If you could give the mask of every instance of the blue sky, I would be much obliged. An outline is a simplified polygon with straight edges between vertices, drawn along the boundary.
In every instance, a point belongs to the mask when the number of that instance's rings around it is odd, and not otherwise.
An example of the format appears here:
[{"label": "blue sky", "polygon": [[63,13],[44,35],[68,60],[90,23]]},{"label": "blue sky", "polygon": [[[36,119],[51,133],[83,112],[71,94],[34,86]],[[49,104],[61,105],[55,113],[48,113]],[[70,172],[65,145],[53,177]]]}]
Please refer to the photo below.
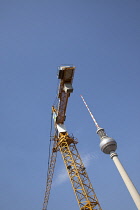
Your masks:
[{"label": "blue sky", "polygon": [[[140,109],[140,39],[140,0],[70,0],[49,1],[45,0],[0,0],[0,6],[0,76],[0,131],[0,161],[1,165],[0,182],[1,195],[0,200],[0,209],[21,210],[35,210],[42,209],[46,179],[51,118],[51,107],[57,94],[57,67],[62,64],[74,64],[76,68],[73,85],[74,91],[69,100],[67,111],[67,116],[65,124],[69,133],[73,133],[78,139],[79,143],[77,147],[86,166],[87,171],[103,210],[131,210],[136,208],[116,168],[109,156],[102,153],[99,148],[99,139],[94,125],[79,95],[83,95],[100,126],[105,128],[107,134],[117,140],[119,158],[139,191],[140,191],[140,151],[139,129]],[[70,182],[67,177],[61,155],[58,154],[53,183],[49,202],[48,210],[62,209],[75,210],[79,209]]]}]

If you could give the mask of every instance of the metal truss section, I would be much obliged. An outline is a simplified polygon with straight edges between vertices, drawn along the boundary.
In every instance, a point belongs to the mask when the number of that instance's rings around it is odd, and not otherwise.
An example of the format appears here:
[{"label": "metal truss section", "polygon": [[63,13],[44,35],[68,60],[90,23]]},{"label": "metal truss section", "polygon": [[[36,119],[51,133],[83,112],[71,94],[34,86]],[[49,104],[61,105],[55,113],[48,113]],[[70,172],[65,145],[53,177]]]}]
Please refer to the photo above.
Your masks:
[{"label": "metal truss section", "polygon": [[70,180],[72,184],[73,189],[77,199],[80,210],[101,210],[101,208],[89,178],[83,163],[76,147],[76,142],[73,137],[68,136],[68,134],[64,134],[66,135],[61,135],[61,137],[59,139],[59,148],[63,158],[67,171],[69,175]]},{"label": "metal truss section", "polygon": [[[47,210],[47,207],[50,193],[52,182],[54,171],[56,161],[57,153],[56,151],[55,153],[53,149],[52,152],[50,162],[49,164],[47,176],[46,187],[45,193],[43,206],[42,210]],[[53,148],[56,146],[56,142],[54,139]]]}]

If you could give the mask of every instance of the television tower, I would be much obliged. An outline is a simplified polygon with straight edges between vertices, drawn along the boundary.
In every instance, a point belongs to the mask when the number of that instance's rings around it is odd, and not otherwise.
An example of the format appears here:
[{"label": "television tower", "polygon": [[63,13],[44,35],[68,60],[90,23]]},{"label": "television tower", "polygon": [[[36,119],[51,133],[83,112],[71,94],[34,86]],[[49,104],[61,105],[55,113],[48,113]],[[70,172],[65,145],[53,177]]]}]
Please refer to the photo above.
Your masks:
[{"label": "television tower", "polygon": [[139,210],[140,210],[140,196],[138,192],[128,175],[120,161],[118,157],[118,154],[115,152],[117,148],[117,144],[115,140],[107,135],[104,129],[100,127],[94,117],[85,101],[82,95],[81,97],[90,115],[94,122],[97,129],[96,133],[99,135],[100,141],[100,148],[102,152],[106,154],[110,154],[111,159],[113,160],[124,182],[135,204],[138,209]]}]

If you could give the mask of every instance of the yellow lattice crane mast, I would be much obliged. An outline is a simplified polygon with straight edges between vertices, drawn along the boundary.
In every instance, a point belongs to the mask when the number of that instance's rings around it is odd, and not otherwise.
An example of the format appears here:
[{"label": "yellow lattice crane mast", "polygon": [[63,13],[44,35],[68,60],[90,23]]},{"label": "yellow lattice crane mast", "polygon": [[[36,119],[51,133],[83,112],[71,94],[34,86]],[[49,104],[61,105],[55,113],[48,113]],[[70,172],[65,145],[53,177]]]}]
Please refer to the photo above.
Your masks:
[{"label": "yellow lattice crane mast", "polygon": [[77,142],[78,143],[74,137],[69,135],[65,127],[64,123],[66,115],[66,111],[68,99],[70,95],[73,91],[72,83],[75,70],[75,67],[71,66],[59,66],[58,78],[60,81],[58,91],[58,97],[59,101],[56,107],[53,106],[52,109],[53,116],[55,128],[55,135],[52,137],[53,145],[52,153],[50,158],[47,177],[46,188],[44,199],[43,208],[42,210],[47,210],[47,206],[49,198],[52,181],[54,170],[57,155],[57,151],[60,151],[65,165],[76,197],[80,210],[101,210],[101,208],[96,195],[93,188],[81,158],[76,147]]}]

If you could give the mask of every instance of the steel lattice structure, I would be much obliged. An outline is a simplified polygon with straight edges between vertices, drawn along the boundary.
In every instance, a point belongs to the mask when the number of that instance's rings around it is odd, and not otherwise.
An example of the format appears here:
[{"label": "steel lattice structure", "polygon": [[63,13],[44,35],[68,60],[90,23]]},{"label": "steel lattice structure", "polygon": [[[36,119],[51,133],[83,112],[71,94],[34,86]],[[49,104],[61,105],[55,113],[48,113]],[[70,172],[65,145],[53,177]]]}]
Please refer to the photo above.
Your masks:
[{"label": "steel lattice structure", "polygon": [[49,164],[47,177],[46,188],[44,199],[43,208],[42,210],[47,210],[47,206],[49,198],[54,170],[55,164],[56,162],[57,152],[60,151],[73,188],[76,197],[80,210],[102,210],[96,195],[89,178],[79,153],[76,147],[77,141],[74,137],[69,135],[64,125],[65,118],[68,99],[70,95],[73,91],[72,84],[75,67],[69,66],[61,66],[59,69],[58,79],[59,77],[60,81],[58,92],[59,101],[56,107],[52,106],[53,118],[54,118],[55,134],[53,140],[53,145],[52,152]]},{"label": "steel lattice structure", "polygon": [[[46,210],[47,208],[47,206],[49,198],[51,188],[52,182],[54,171],[56,160],[57,156],[57,152],[53,152],[53,149],[52,152],[49,164],[47,178],[46,184],[46,188],[44,197],[44,201],[42,210]],[[56,141],[54,141],[53,147],[57,146],[56,145]]]},{"label": "steel lattice structure", "polygon": [[63,159],[73,188],[80,210],[91,210],[96,209],[101,210],[101,208],[89,178],[79,153],[76,147],[77,140],[76,142],[73,137],[69,137],[69,135],[67,134],[60,136],[60,150]]}]

